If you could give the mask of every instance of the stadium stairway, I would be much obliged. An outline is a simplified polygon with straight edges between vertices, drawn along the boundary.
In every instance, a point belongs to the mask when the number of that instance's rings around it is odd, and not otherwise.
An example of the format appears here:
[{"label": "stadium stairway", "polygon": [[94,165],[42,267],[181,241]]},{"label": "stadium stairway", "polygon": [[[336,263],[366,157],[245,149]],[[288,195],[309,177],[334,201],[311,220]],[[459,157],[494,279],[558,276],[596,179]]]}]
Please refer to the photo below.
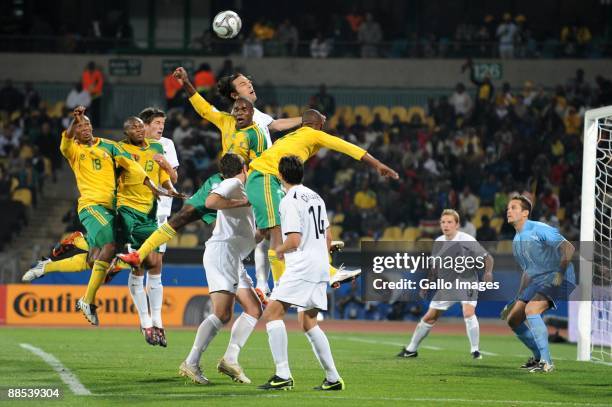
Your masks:
[{"label": "stadium stairway", "polygon": [[28,207],[28,224],[14,240],[4,248],[2,256],[11,261],[2,268],[4,272],[0,274],[0,283],[18,282],[25,271],[38,259],[49,254],[51,248],[64,232],[65,226],[62,221],[63,216],[71,209],[78,196],[73,182],[66,182],[66,180],[73,180],[73,175],[66,164],[58,173],[58,180],[55,184],[48,178],[38,199],[38,207]]}]

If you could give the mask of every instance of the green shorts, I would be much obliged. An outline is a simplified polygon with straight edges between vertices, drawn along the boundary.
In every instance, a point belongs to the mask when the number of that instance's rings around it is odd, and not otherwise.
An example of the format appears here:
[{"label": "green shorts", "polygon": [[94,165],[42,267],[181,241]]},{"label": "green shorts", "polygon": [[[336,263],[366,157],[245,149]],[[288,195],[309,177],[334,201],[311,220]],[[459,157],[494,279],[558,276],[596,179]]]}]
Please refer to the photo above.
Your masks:
[{"label": "green shorts", "polygon": [[100,205],[93,205],[83,208],[79,213],[79,219],[86,230],[86,238],[90,248],[102,248],[104,245],[115,242],[115,212]]},{"label": "green shorts", "polygon": [[155,216],[156,212],[152,211],[152,215],[146,214],[126,206],[122,206],[117,209],[117,239],[119,244],[123,245],[129,243],[132,249],[138,249],[150,235],[158,229],[157,221]]},{"label": "green shorts", "polygon": [[275,175],[268,174],[264,174],[255,170],[249,174],[246,185],[246,191],[248,199],[253,208],[255,217],[256,224],[258,229],[265,229],[280,225],[280,215],[279,208],[280,202],[284,195],[280,181]]},{"label": "green shorts", "polygon": [[201,216],[201,220],[207,224],[211,224],[216,221],[217,213],[218,211],[206,208],[205,202],[211,190],[217,187],[223,180],[223,179],[220,173],[216,173],[207,179],[200,187],[192,197],[185,201],[185,204],[193,206],[200,215]]}]

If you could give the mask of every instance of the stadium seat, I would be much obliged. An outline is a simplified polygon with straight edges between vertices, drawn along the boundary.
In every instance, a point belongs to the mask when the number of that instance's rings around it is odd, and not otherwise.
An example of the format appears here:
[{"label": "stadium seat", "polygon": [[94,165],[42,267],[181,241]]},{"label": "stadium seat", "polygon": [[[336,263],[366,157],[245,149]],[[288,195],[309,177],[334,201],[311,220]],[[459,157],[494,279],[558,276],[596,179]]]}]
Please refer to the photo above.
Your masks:
[{"label": "stadium seat", "polygon": [[50,159],[46,157],[43,158],[44,166],[44,172],[45,176],[51,176],[52,174],[52,163]]},{"label": "stadium seat", "polygon": [[13,192],[12,197],[13,200],[18,201],[29,207],[32,203],[32,194],[30,190],[26,188],[18,188]]},{"label": "stadium seat", "polygon": [[343,117],[347,126],[351,126],[354,122],[354,114],[352,106],[344,105],[342,105],[337,107],[336,113],[339,117]]},{"label": "stadium seat", "polygon": [[170,248],[176,248],[180,247],[179,240],[180,242],[180,236],[178,233],[177,235],[167,243],[167,247]]},{"label": "stadium seat", "polygon": [[198,238],[196,234],[190,233],[185,233],[181,235],[179,242],[179,247],[184,248],[190,248],[197,247],[198,245]]},{"label": "stadium seat", "polygon": [[483,225],[482,224],[482,216],[488,216],[490,220],[491,219],[492,219],[495,213],[493,208],[488,206],[481,206],[483,207],[479,207],[474,216],[472,219],[472,222],[476,228],[478,228]]},{"label": "stadium seat", "polygon": [[503,240],[498,242],[497,246],[496,251],[499,254],[510,254],[513,252],[512,249],[512,241],[510,240]]},{"label": "stadium seat", "polygon": [[11,193],[15,191],[18,187],[19,185],[19,181],[16,177],[12,177],[11,180],[11,187],[10,189]]},{"label": "stadium seat", "polygon": [[418,115],[424,124],[426,120],[426,116],[424,108],[420,106],[413,106],[408,109],[407,114],[407,118],[409,122],[414,114]]},{"label": "stadium seat", "polygon": [[293,104],[287,104],[289,105],[284,105],[282,108],[282,112],[288,116],[289,117],[294,117],[299,116],[299,108],[297,105]]},{"label": "stadium seat", "polygon": [[362,118],[362,123],[367,126],[371,123],[373,119],[373,115],[371,110],[369,106],[361,105],[359,105],[355,107],[353,111],[355,116],[360,115]]},{"label": "stadium seat", "polygon": [[342,226],[336,225],[332,225],[330,230],[332,235],[332,239],[335,240],[341,240],[341,235],[343,230]]},{"label": "stadium seat", "polygon": [[380,118],[383,123],[390,124],[391,122],[391,117],[389,108],[385,106],[379,105],[375,106],[372,110],[372,115],[379,114]]},{"label": "stadium seat", "polygon": [[402,231],[400,227],[394,226],[392,227],[387,227],[384,231],[381,240],[393,241],[397,241],[402,239]]},{"label": "stadium seat", "polygon": [[491,227],[496,230],[497,233],[499,233],[504,223],[504,219],[499,217],[496,217],[491,220]]},{"label": "stadium seat", "polygon": [[406,108],[403,106],[393,106],[390,110],[391,120],[395,114],[396,115],[400,118],[400,121],[408,121]]},{"label": "stadium seat", "polygon": [[334,225],[338,225],[342,224],[345,218],[345,215],[342,213],[337,213],[333,216],[332,220],[332,224]]},{"label": "stadium seat", "polygon": [[51,105],[47,108],[47,113],[49,117],[54,118],[61,118],[64,108],[65,105],[63,101],[59,101]]},{"label": "stadium seat", "polygon": [[407,241],[416,241],[420,235],[420,229],[416,227],[408,227],[404,229],[402,237],[402,240]]},{"label": "stadium seat", "polygon": [[559,208],[557,211],[556,215],[559,220],[560,221],[566,220],[565,219],[566,215],[566,211],[565,208]]}]

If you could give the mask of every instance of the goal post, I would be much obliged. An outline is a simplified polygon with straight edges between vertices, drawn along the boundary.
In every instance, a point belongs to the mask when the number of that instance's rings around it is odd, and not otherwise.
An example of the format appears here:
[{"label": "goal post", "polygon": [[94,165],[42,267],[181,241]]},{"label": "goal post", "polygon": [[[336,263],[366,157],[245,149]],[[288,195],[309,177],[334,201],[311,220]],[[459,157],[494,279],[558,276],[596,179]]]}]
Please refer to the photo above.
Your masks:
[{"label": "goal post", "polygon": [[[587,111],[584,121],[583,167],[582,174],[580,244],[579,297],[577,317],[578,339],[577,360],[610,359],[612,310],[605,292],[594,295],[601,285],[602,291],[609,290],[612,286],[608,275],[609,271],[608,266],[612,267],[611,251],[609,247],[612,240],[612,205],[606,208],[612,198],[612,105]],[[599,347],[600,351],[594,352],[594,346]]]}]

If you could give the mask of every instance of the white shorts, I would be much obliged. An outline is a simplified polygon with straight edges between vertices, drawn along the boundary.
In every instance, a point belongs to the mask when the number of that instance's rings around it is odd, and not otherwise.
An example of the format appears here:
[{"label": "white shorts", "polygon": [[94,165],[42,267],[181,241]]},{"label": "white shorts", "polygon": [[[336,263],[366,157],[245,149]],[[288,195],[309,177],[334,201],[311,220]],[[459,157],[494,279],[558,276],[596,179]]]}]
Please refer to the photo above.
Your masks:
[{"label": "white shorts", "polygon": [[[165,223],[169,216],[165,215],[157,215],[157,220],[158,226],[160,226],[164,223]],[[161,245],[158,247],[159,253],[165,253],[167,246],[167,244],[165,243]]]},{"label": "white shorts", "polygon": [[460,302],[463,305],[467,304],[472,306],[475,308],[477,305],[477,301],[449,301],[443,300],[439,301],[433,300],[430,303],[429,308],[433,309],[446,311],[447,310],[456,303]]},{"label": "white shorts", "polygon": [[203,257],[203,263],[210,293],[218,291],[226,291],[235,294],[238,288],[252,288],[253,284],[251,279],[248,275],[239,254],[232,250],[231,246],[223,242],[208,242]]},{"label": "white shorts", "polygon": [[297,306],[299,312],[306,311],[312,309],[318,309],[323,311],[327,311],[327,291],[328,281],[318,282],[312,282],[300,279],[284,278],[287,274],[283,274],[272,291],[270,299],[279,301]]}]

